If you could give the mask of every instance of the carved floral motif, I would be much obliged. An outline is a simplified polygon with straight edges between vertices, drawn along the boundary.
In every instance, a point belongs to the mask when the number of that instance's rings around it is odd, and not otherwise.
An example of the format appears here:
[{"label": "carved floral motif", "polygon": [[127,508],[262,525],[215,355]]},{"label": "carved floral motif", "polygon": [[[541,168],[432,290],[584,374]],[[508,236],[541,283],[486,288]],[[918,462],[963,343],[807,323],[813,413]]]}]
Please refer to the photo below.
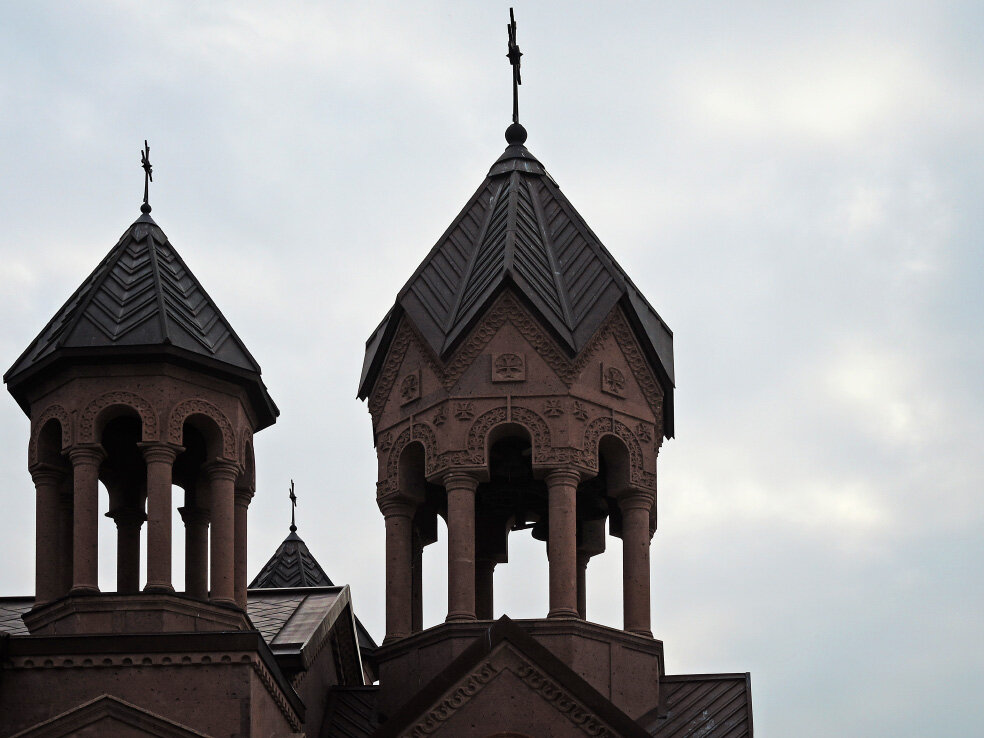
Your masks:
[{"label": "carved floral motif", "polygon": [[649,424],[642,422],[638,422],[635,427],[635,432],[640,441],[644,443],[650,443],[652,440],[652,433]]},{"label": "carved floral motif", "polygon": [[457,420],[462,421],[470,420],[474,418],[474,403],[469,401],[455,403],[454,415]]},{"label": "carved floral motif", "polygon": [[524,381],[526,377],[525,364],[525,359],[521,354],[513,353],[501,353],[492,355],[492,382],[509,382]]},{"label": "carved floral motif", "polygon": [[420,396],[420,385],[419,370],[405,376],[401,382],[400,389],[401,403],[406,404],[419,398]]},{"label": "carved floral motif", "polygon": [[554,418],[559,417],[564,415],[564,410],[562,402],[560,399],[547,399],[544,404],[543,414],[547,417]]},{"label": "carved floral motif", "polygon": [[601,364],[601,388],[603,392],[623,398],[626,381],[624,374],[618,368]]},{"label": "carved floral motif", "polygon": [[586,421],[588,417],[588,413],[582,402],[575,400],[573,404],[573,414],[576,419],[580,421]]},{"label": "carved floral motif", "polygon": [[102,411],[112,406],[117,405],[129,407],[138,413],[142,422],[142,435],[144,441],[157,439],[157,416],[150,403],[138,395],[124,391],[115,391],[104,394],[90,403],[82,413],[79,425],[79,441],[85,443],[95,442],[95,420]]},{"label": "carved floral motif", "polygon": [[432,418],[432,422],[434,425],[439,427],[445,423],[447,419],[447,414],[446,407],[442,404],[433,416]]},{"label": "carved floral motif", "polygon": [[393,443],[393,439],[392,432],[388,431],[382,435],[379,439],[378,444],[379,450],[385,453],[392,449]]}]

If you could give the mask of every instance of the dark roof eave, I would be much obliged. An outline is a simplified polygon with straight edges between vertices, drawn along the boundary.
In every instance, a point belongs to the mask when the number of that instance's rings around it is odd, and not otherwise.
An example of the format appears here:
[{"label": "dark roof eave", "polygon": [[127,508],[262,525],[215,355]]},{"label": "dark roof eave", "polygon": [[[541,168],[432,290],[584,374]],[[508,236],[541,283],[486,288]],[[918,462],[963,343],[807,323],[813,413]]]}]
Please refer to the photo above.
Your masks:
[{"label": "dark roof eave", "polygon": [[28,385],[58,371],[67,363],[75,365],[85,364],[98,365],[110,363],[118,364],[124,359],[134,363],[146,363],[162,361],[193,369],[206,369],[211,373],[238,384],[246,389],[257,416],[257,431],[274,424],[280,412],[258,373],[237,367],[216,359],[212,359],[173,345],[149,345],[145,346],[131,346],[79,348],[62,348],[39,361],[15,373],[8,372],[3,378],[11,394],[25,413],[30,415],[30,407],[24,392]]}]

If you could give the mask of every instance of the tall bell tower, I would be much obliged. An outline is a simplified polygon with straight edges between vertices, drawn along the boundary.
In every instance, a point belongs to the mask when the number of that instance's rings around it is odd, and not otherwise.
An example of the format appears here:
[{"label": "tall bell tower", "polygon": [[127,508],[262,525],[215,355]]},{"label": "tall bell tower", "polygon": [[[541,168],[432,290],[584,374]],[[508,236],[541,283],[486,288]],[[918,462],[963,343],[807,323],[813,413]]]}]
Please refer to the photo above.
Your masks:
[{"label": "tall bell tower", "polygon": [[[394,306],[368,341],[359,397],[368,399],[378,459],[377,499],[386,527],[386,639],[379,653],[382,703],[396,705],[386,678],[398,674],[397,682],[414,679],[409,653],[421,672],[430,644],[463,636],[493,617],[493,569],[508,558],[508,538],[526,529],[545,543],[549,566],[549,611],[525,626],[569,656],[601,632],[648,654],[651,669],[661,660],[661,643],[653,640],[650,613],[650,542],[656,526],[656,461],[663,439],[673,436],[673,378],[672,333],[584,221],[537,158],[526,147],[527,132],[518,119],[519,52],[512,25],[509,52],[514,71],[514,117],[506,132],[507,146],[477,190],[397,296]],[[606,532],[622,539],[624,627],[620,637],[587,622],[584,573],[591,558],[605,550]],[[422,548],[436,539],[436,515],[446,519],[448,540],[448,606],[446,623],[421,633]],[[617,692],[607,675],[598,682],[610,694]]]},{"label": "tall bell tower", "polygon": [[[36,600],[25,620],[32,633],[43,634],[246,629],[246,510],[255,489],[252,434],[274,423],[278,412],[260,377],[259,366],[152,217],[148,196],[149,148],[144,152],[145,194],[140,216],[4,376],[9,390],[31,420],[28,460],[36,489]],[[101,592],[97,575],[100,483],[109,495],[109,513],[117,532],[116,592]],[[179,513],[184,523],[185,591],[176,593],[172,568],[172,517]],[[173,499],[172,486],[183,490],[183,501]],[[146,522],[146,550],[141,550],[141,529]]]}]

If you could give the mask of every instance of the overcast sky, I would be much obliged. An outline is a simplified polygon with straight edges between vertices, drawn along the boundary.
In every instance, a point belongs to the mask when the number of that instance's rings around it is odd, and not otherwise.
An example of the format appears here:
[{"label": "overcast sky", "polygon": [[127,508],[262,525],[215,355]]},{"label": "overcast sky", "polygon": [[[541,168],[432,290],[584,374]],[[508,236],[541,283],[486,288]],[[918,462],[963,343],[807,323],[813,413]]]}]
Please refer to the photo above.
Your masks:
[{"label": "overcast sky", "polygon": [[[517,0],[518,40],[524,53],[521,110],[530,148],[675,332],[677,436],[660,453],[659,527],[652,550],[653,622],[670,672],[751,671],[759,737],[976,735],[982,722],[984,399],[984,256],[984,6],[978,2],[534,3]],[[369,414],[355,397],[365,342],[403,284],[500,155],[512,106],[503,3],[156,2],[0,3],[0,361],[5,371],[137,216],[143,184],[138,151],[150,139],[153,215],[252,352],[283,415],[256,439],[258,490],[250,511],[249,570],[254,575],[288,532],[288,480],[297,482],[299,531],[335,582],[351,584],[356,611],[379,641],[383,635],[383,521],[374,501],[375,464]],[[0,493],[3,498],[1,595],[33,593],[33,488],[26,466],[28,421],[11,398],[0,402]],[[496,614],[541,618],[547,611],[545,546],[518,532],[511,537],[511,561],[496,572]],[[589,619],[621,626],[620,542],[611,538],[608,552],[589,566]],[[443,538],[425,553],[426,624],[446,615],[446,550]],[[112,536],[105,535],[100,583],[113,589]]]}]

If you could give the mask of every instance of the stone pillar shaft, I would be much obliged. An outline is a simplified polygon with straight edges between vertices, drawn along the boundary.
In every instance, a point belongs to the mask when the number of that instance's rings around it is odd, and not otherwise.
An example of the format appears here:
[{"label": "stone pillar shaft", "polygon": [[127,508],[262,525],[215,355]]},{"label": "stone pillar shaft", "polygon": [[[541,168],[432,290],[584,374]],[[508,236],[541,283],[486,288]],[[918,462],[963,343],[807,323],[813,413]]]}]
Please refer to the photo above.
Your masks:
[{"label": "stone pillar shaft", "polygon": [[74,492],[73,549],[73,579],[72,592],[81,594],[98,592],[98,493],[99,467],[105,456],[105,452],[100,444],[78,444],[68,451],[73,468]]},{"label": "stone pillar shaft", "polygon": [[235,494],[235,546],[234,583],[236,602],[242,609],[246,610],[247,598],[247,517],[248,507],[253,493],[245,489],[236,489]]},{"label": "stone pillar shaft", "polygon": [[172,464],[177,455],[184,448],[165,442],[146,442],[138,444],[145,459],[147,470],[147,507],[148,511],[147,560],[147,582],[145,590],[149,592],[173,592],[172,577],[172,544],[171,537],[172,523],[171,519],[172,499]]},{"label": "stone pillar shaft", "polygon": [[476,603],[476,615],[479,620],[493,620],[494,604],[494,572],[496,561],[489,559],[479,559],[476,563],[475,575]]},{"label": "stone pillar shaft", "polygon": [[59,533],[59,488],[65,475],[63,471],[55,467],[44,464],[38,464],[31,467],[31,475],[36,488],[36,574],[35,607],[56,599],[63,594],[61,590],[61,558],[67,555],[67,551],[62,548]]},{"label": "stone pillar shaft", "polygon": [[178,509],[185,526],[185,586],[187,595],[193,597],[201,599],[208,599],[208,527],[209,519],[207,509],[186,506]]},{"label": "stone pillar shaft", "polygon": [[448,621],[476,620],[475,600],[475,494],[478,482],[474,476],[453,471],[443,477],[448,499],[448,553],[449,557],[448,580]]},{"label": "stone pillar shaft", "polygon": [[234,484],[240,470],[235,462],[220,459],[208,465],[206,469],[210,483],[210,510],[211,520],[210,573],[211,579],[210,602],[238,607],[235,595],[235,489]]},{"label": "stone pillar shaft", "polygon": [[412,631],[411,595],[413,586],[412,577],[412,523],[413,509],[409,501],[391,496],[378,502],[385,519],[386,537],[386,632],[384,643],[403,638],[409,635]]},{"label": "stone pillar shaft", "polygon": [[58,575],[59,579],[58,596],[63,596],[71,590],[73,582],[73,549],[74,527],[74,496],[73,481],[70,476],[66,475],[66,480],[62,482],[58,503]]},{"label": "stone pillar shaft", "polygon": [[133,594],[139,591],[140,569],[140,529],[147,517],[140,508],[128,507],[108,512],[106,516],[113,519],[117,527],[117,593]]},{"label": "stone pillar shaft", "polygon": [[548,488],[548,539],[549,579],[549,608],[548,617],[578,617],[577,598],[576,523],[576,489],[580,477],[577,471],[570,469],[561,469],[550,473],[545,477]]},{"label": "stone pillar shaft", "polygon": [[579,551],[577,554],[577,605],[578,615],[582,620],[586,620],[586,569],[590,559],[590,555]]},{"label": "stone pillar shaft", "polygon": [[415,633],[422,630],[423,610],[422,578],[423,574],[423,543],[420,535],[414,530],[412,545],[412,556],[411,569],[412,583],[411,606],[411,631]]},{"label": "stone pillar shaft", "polygon": [[650,563],[649,559],[650,541],[650,511],[654,502],[652,496],[641,493],[634,493],[618,499],[622,517],[623,564],[623,595],[624,629],[635,634],[651,637],[650,592]]}]

